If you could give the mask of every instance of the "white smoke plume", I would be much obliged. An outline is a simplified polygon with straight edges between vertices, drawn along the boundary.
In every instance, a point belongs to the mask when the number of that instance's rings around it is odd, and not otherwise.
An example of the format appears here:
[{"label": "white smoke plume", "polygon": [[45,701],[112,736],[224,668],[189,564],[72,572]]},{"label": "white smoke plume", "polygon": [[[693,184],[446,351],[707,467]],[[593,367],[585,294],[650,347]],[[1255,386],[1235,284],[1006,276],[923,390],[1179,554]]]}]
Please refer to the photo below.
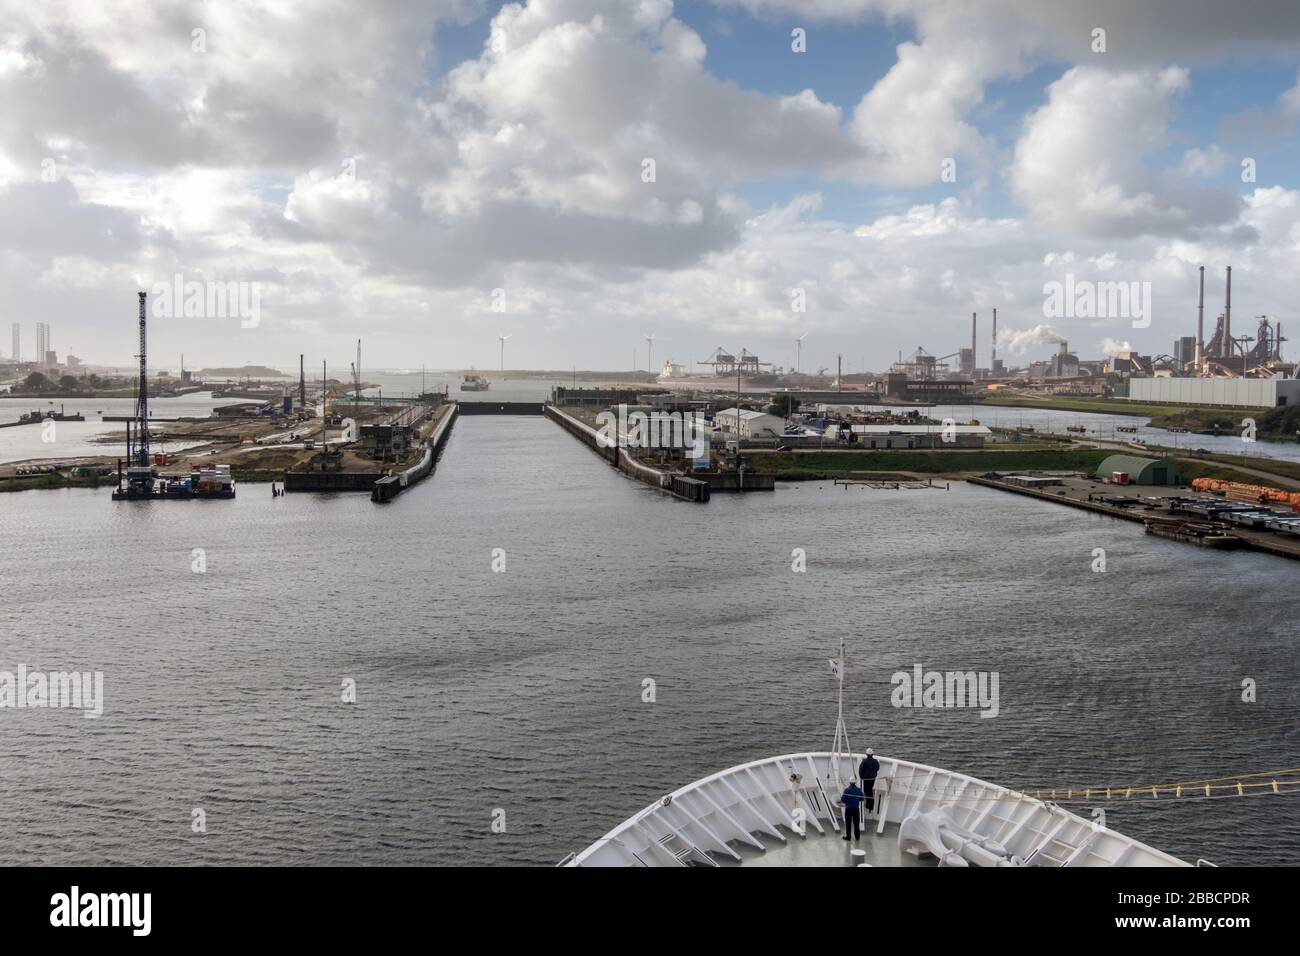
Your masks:
[{"label": "white smoke plume", "polygon": [[1048,324],[1039,324],[1030,329],[1018,332],[1008,329],[1000,329],[998,335],[999,347],[1005,347],[1015,354],[1023,354],[1030,346],[1046,344],[1061,344],[1067,341]]},{"label": "white smoke plume", "polygon": [[1132,351],[1129,341],[1121,342],[1106,336],[1099,344],[1099,348],[1102,353],[1110,357],[1115,357],[1121,353]]}]

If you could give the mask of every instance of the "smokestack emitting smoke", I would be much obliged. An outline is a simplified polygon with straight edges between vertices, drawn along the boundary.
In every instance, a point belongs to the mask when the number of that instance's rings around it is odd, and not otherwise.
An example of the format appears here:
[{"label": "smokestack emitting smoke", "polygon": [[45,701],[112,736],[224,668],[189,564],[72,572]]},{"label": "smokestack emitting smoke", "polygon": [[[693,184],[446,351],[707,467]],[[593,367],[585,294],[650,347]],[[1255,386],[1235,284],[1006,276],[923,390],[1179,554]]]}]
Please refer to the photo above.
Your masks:
[{"label": "smokestack emitting smoke", "polygon": [[1226,272],[1226,293],[1221,354],[1225,356],[1232,356],[1232,344],[1230,322],[1231,296],[1231,276],[1232,268],[1228,266]]},{"label": "smokestack emitting smoke", "polygon": [[1005,330],[1001,336],[1004,344],[1014,353],[1018,354],[1022,353],[1031,346],[1045,344],[1058,344],[1066,342],[1050,325],[1040,324],[1028,330],[1017,332]]}]

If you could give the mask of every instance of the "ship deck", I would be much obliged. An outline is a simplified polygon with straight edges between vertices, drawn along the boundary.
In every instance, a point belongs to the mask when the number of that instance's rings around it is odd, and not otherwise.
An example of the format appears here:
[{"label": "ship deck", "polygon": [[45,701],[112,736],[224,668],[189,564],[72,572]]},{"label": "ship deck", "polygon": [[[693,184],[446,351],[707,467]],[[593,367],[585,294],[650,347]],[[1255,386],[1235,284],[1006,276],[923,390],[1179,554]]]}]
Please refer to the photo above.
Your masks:
[{"label": "ship deck", "polygon": [[861,754],[804,752],[757,760],[702,778],[660,798],[588,847],[562,861],[567,866],[702,866],[719,865],[854,866],[854,849],[862,850],[861,860],[874,866],[1188,866],[1185,862],[1068,811],[1057,804],[957,772],[880,755],[875,789],[878,815],[867,821],[860,841],[843,841],[842,785],[852,778]]},{"label": "ship deck", "polygon": [[[763,852],[743,844],[736,847],[742,860],[736,861],[724,857],[716,859],[722,866],[831,867],[845,867],[866,864],[874,867],[933,866],[937,862],[932,858],[927,860],[900,850],[897,824],[887,824],[882,834],[876,835],[877,821],[873,819],[858,841],[846,842],[841,835],[832,831],[825,834],[810,830],[804,838],[793,836],[785,843],[772,844]],[[863,851],[861,856],[853,854],[854,849]]]}]

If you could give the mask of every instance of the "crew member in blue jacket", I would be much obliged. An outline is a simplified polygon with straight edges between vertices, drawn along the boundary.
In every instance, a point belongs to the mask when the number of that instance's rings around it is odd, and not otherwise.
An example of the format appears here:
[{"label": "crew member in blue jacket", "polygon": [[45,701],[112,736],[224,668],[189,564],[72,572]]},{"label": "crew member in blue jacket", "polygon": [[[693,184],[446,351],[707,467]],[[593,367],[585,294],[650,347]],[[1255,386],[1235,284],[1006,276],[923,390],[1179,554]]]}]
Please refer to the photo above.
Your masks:
[{"label": "crew member in blue jacket", "polygon": [[849,841],[851,832],[854,840],[860,839],[861,828],[860,823],[860,808],[863,798],[863,791],[856,783],[851,781],[842,794],[841,801],[845,808],[845,833],[842,839]]},{"label": "crew member in blue jacket", "polygon": [[858,775],[862,782],[862,788],[865,800],[864,818],[868,818],[875,810],[875,797],[874,792],[875,782],[879,769],[879,763],[874,757],[874,751],[868,747],[864,760],[860,764]]}]

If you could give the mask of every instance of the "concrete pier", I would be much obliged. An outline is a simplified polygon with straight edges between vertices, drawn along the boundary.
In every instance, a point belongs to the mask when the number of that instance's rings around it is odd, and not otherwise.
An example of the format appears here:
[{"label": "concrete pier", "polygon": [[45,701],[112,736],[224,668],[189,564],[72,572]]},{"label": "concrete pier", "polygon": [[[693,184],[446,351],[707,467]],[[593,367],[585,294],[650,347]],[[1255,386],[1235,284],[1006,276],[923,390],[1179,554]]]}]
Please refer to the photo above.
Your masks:
[{"label": "concrete pier", "polygon": [[372,485],[371,496],[373,501],[383,503],[391,500],[408,488],[429,475],[434,469],[437,458],[449,435],[451,428],[459,409],[453,405],[450,410],[437,425],[425,444],[424,451],[419,462],[403,471],[381,478]]},{"label": "concrete pier", "polygon": [[613,466],[618,467],[618,449],[614,447],[602,447],[598,440],[598,432],[585,423],[561,411],[555,406],[547,404],[544,408],[544,414],[586,445]]},{"label": "concrete pier", "polygon": [[[1187,491],[1171,486],[1117,486],[1082,478],[1065,478],[1060,486],[1050,486],[1050,490],[1018,486],[993,474],[965,479],[970,483],[1143,524],[1162,524],[1172,528],[1194,516],[1169,511],[1161,506],[1161,499]],[[1232,526],[1223,528],[1224,532],[1239,540],[1241,549],[1258,551],[1300,561],[1300,539],[1271,531]],[[1139,495],[1143,503],[1124,506],[1095,499],[1102,495],[1122,496]]]},{"label": "concrete pier", "polygon": [[[459,410],[453,403],[439,421],[426,441],[433,446],[431,460],[427,461],[423,455],[416,463],[393,475],[385,475],[377,462],[375,471],[320,471],[285,471],[282,476],[285,492],[336,492],[369,491],[377,502],[389,500],[406,487],[425,477],[431,470]],[[386,482],[386,489],[376,498],[374,488],[388,477],[397,480]]]},{"label": "concrete pier", "polygon": [[709,483],[689,476],[684,476],[658,469],[641,462],[626,449],[615,446],[605,447],[599,439],[599,433],[588,425],[562,411],[555,406],[548,404],[544,407],[544,414],[586,445],[612,465],[630,477],[651,485],[666,493],[684,500],[702,503],[709,501],[710,490]]}]

